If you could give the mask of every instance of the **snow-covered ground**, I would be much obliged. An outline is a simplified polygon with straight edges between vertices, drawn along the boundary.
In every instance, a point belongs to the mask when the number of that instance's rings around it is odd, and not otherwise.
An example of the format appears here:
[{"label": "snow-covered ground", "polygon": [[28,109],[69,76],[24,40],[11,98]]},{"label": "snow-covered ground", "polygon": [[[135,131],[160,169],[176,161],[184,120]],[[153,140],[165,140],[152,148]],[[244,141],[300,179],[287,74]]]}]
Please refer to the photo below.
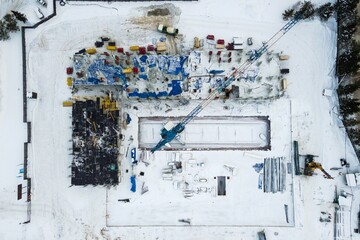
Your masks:
[{"label": "snow-covered ground", "polygon": [[[29,176],[32,180],[31,224],[19,224],[26,220],[26,206],[24,201],[16,201],[16,187],[23,182],[19,173],[23,159],[23,143],[26,138],[25,126],[22,122],[22,76],[20,34],[13,34],[11,41],[0,43],[0,119],[2,155],[1,161],[0,234],[5,239],[256,239],[256,233],[264,229],[268,239],[334,239],[334,191],[342,189],[354,193],[351,224],[346,225],[347,239],[360,239],[360,235],[354,233],[359,203],[358,190],[345,187],[344,177],[339,174],[344,173],[346,169],[330,171],[330,167],[340,167],[339,158],[346,158],[352,171],[358,171],[358,161],[334,110],[336,99],[322,96],[322,88],[336,88],[334,69],[336,50],[336,24],[333,18],[325,24],[317,20],[300,22],[273,47],[274,51],[290,54],[287,98],[260,104],[239,103],[230,99],[226,103],[214,100],[200,116],[232,115],[237,116],[270,116],[271,128],[271,151],[240,151],[205,152],[176,152],[187,159],[191,153],[193,159],[204,163],[203,169],[190,167],[178,177],[191,177],[191,184],[201,187],[194,176],[201,174],[208,179],[205,188],[210,190],[215,184],[214,176],[229,176],[227,196],[213,197],[211,192],[203,192],[192,199],[184,199],[171,182],[162,180],[161,171],[172,156],[169,152],[157,152],[146,160],[151,164],[147,167],[141,163],[131,173],[130,159],[125,157],[121,163],[121,183],[117,187],[109,189],[98,187],[70,187],[71,139],[71,109],[62,107],[62,102],[72,96],[67,86],[65,68],[71,64],[71,56],[78,50],[92,45],[99,36],[108,35],[126,45],[144,45],[151,42],[154,36],[158,37],[155,19],[143,15],[151,6],[163,3],[110,3],[99,4],[68,4],[64,7],[57,6],[57,16],[34,30],[26,30],[28,90],[38,92],[38,100],[29,100],[28,121],[32,121],[32,142],[29,146]],[[184,35],[184,47],[190,47],[195,36],[204,38],[209,33],[229,41],[233,36],[252,37],[258,46],[282,27],[281,12],[297,1],[243,0],[229,0],[224,4],[214,0],[194,2],[177,2],[166,5],[171,9],[172,17],[163,17],[163,21],[177,26]],[[252,166],[264,157],[285,156],[287,162],[292,162],[292,140],[299,141],[300,153],[319,155],[316,159],[336,179],[326,180],[319,174],[311,177],[287,175],[287,187],[284,193],[264,193],[258,189],[258,175]],[[127,110],[134,120],[127,128],[126,139],[130,135],[137,136],[137,118],[152,116],[185,116],[197,102],[193,100],[189,106],[176,108],[167,113],[152,107],[152,103],[140,103],[133,101],[127,105],[138,107],[139,111]],[[139,188],[143,180],[150,190],[143,195],[130,192],[130,174],[138,175],[142,170],[145,174],[138,182]],[[321,210],[333,214],[331,223],[320,222]],[[178,219],[191,218],[193,226],[182,226]],[[235,166],[239,171],[233,176],[222,165]],[[290,223],[285,222],[284,204],[288,205]],[[12,1],[2,1],[1,15],[7,7]],[[132,198],[129,203],[118,202],[123,198]],[[136,147],[139,141],[136,137],[131,146]],[[30,3],[21,6],[25,9],[34,6]],[[236,106],[225,110],[223,105]],[[127,147],[129,143],[125,141],[122,146]],[[318,4],[326,1],[312,1]]]}]

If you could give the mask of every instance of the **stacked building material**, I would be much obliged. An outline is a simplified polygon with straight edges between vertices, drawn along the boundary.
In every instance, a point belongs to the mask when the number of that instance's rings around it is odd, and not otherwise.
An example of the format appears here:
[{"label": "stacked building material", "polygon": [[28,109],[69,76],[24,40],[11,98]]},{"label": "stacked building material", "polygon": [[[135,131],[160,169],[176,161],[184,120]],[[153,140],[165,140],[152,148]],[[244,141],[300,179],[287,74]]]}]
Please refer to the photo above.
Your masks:
[{"label": "stacked building material", "polygon": [[264,185],[263,183],[264,189],[263,187],[265,193],[271,192],[273,193],[282,192],[286,190],[286,170],[285,157],[274,157],[270,158],[265,158],[264,161]]}]

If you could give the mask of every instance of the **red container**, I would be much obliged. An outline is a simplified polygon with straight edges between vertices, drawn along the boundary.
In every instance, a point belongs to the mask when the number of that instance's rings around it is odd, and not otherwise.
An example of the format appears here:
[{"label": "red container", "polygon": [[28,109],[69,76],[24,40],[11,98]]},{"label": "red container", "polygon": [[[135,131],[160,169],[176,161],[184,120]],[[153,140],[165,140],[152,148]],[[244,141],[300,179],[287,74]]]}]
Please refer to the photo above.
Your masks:
[{"label": "red container", "polygon": [[140,73],[139,72],[139,69],[136,67],[133,68],[133,73],[136,74]]},{"label": "red container", "polygon": [[117,49],[118,53],[124,53],[124,49],[123,48],[119,48]]},{"label": "red container", "polygon": [[148,45],[147,47],[147,51],[154,51],[155,50],[155,46],[153,45]]},{"label": "red container", "polygon": [[73,68],[72,67],[68,67],[66,70],[66,72],[68,75],[73,74]]},{"label": "red container", "polygon": [[142,55],[146,54],[146,51],[145,47],[140,47],[139,50],[139,54],[143,54]]},{"label": "red container", "polygon": [[217,42],[217,44],[224,44],[225,43],[224,39],[218,39]]},{"label": "red container", "polygon": [[214,40],[215,39],[214,35],[207,35],[206,39],[207,38],[209,40]]}]

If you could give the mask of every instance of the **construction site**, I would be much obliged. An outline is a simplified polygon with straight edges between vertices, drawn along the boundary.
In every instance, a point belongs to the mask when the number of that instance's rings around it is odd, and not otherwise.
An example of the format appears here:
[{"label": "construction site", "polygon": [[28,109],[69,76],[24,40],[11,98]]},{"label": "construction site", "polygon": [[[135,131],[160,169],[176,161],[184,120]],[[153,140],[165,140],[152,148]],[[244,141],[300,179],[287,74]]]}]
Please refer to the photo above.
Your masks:
[{"label": "construction site", "polygon": [[[236,36],[229,42],[211,35],[195,37],[192,48],[179,48],[178,29],[163,33],[164,25],[158,26],[159,38],[152,38],[152,42],[129,46],[119,44],[119,40],[104,35],[94,40],[94,46],[85,47],[72,55],[73,65],[66,67],[67,84],[73,95],[71,99],[64,102],[64,106],[72,106],[73,142],[72,185],[116,184],[116,189],[109,188],[107,196],[108,226],[119,226],[195,225],[204,226],[294,226],[294,199],[292,185],[292,165],[290,127],[291,116],[290,101],[286,98],[287,78],[291,56],[269,49],[301,19],[300,14],[290,21],[257,50],[253,45],[251,36],[246,41]],[[268,212],[270,217],[265,219],[258,216],[242,218],[243,213],[256,211],[245,203],[261,197],[262,202],[251,206]],[[247,194],[238,198],[236,188],[247,189]],[[106,97],[83,101],[78,99],[94,97],[103,92]],[[283,151],[278,151],[279,141],[284,143]],[[283,118],[280,123],[271,121],[279,116]],[[213,209],[212,214],[208,215],[208,209]],[[168,216],[167,212],[172,212],[173,218]],[[225,153],[227,158],[219,161]],[[148,199],[157,199],[155,204]],[[151,215],[151,218],[143,218],[144,215]],[[165,194],[168,198],[158,199]],[[211,151],[210,156],[203,151]],[[183,115],[185,111],[189,112],[188,116]],[[273,213],[268,209],[271,204]],[[223,206],[232,206],[226,210]],[[242,183],[246,177],[246,184]]]},{"label": "construction site", "polygon": [[[356,197],[358,182],[357,168],[358,161],[341,126],[341,120],[333,110],[337,100],[333,95],[323,94],[325,89],[334,88],[333,61],[336,51],[332,42],[336,35],[336,22],[323,23],[316,19],[311,21],[305,19],[298,3],[299,10],[286,22],[279,17],[288,4],[259,0],[255,3],[250,1],[231,1],[231,8],[226,14],[218,12],[219,2],[210,0],[163,3],[54,1],[54,18],[46,18],[42,24],[26,32],[25,50],[26,70],[27,116],[29,129],[25,153],[28,162],[27,173],[31,178],[31,205],[28,209],[29,233],[48,239],[227,239],[285,240],[290,239],[360,239],[357,214],[360,199]],[[37,228],[46,222],[50,223],[44,231]],[[202,14],[195,9],[205,9]]]}]

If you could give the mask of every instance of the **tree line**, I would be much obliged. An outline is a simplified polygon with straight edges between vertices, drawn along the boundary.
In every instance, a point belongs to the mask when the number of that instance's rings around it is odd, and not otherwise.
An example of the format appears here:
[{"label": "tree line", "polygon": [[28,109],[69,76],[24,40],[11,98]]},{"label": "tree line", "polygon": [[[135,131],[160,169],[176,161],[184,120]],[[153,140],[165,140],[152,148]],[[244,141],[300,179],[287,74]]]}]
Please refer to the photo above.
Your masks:
[{"label": "tree line", "polygon": [[10,39],[10,33],[19,31],[20,29],[18,25],[18,21],[25,23],[27,22],[27,18],[25,15],[25,14],[15,11],[11,11],[11,13],[6,14],[0,21],[0,40],[3,41]]},{"label": "tree line", "polygon": [[[354,97],[354,93],[360,88],[360,77],[357,77],[360,66],[360,45],[355,39],[357,28],[360,23],[360,18],[358,17],[357,6],[360,0],[337,0],[337,2],[333,4],[329,2],[317,7],[316,7],[309,1],[301,2],[284,11],[282,15],[284,20],[289,20],[300,14],[303,19],[314,19],[317,15],[321,21],[326,21],[332,16],[336,16],[337,20],[338,28],[337,45],[336,74],[339,80],[337,90],[339,98],[339,112],[349,137],[353,143],[356,153],[360,158],[360,123],[359,118],[357,115],[360,111],[360,100]],[[346,84],[341,84],[344,79],[349,80]]]}]

